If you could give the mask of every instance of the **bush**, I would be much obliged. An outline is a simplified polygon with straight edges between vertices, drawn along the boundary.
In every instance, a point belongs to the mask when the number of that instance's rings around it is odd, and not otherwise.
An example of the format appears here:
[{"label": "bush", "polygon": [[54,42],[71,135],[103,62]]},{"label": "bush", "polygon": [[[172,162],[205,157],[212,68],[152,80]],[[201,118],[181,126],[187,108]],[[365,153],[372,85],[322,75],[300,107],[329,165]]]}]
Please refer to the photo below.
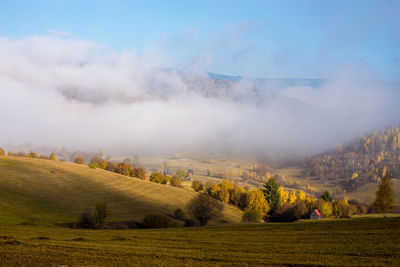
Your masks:
[{"label": "bush", "polygon": [[90,212],[91,211],[86,211],[81,214],[79,222],[79,227],[84,228],[94,229],[96,225],[95,222],[94,218]]},{"label": "bush", "polygon": [[191,227],[200,226],[200,225],[196,220],[190,219],[185,219],[185,222],[184,227]]},{"label": "bush", "polygon": [[314,208],[318,209],[324,217],[328,217],[332,215],[332,204],[329,202],[322,199],[318,199],[314,204]]},{"label": "bush", "polygon": [[224,208],[224,204],[217,200],[205,194],[199,194],[189,201],[187,208],[193,217],[198,220],[201,226],[206,225],[210,219],[215,218],[221,216],[222,212]]},{"label": "bush", "polygon": [[108,207],[106,203],[97,203],[95,209],[94,218],[95,222],[101,225],[104,221],[107,216],[109,215],[109,211]]},{"label": "bush", "polygon": [[263,193],[261,190],[254,190],[246,193],[246,210],[250,211],[251,210],[257,212],[262,217],[267,214],[269,210],[269,206]]},{"label": "bush", "polygon": [[181,184],[181,180],[180,180],[179,176],[175,175],[171,177],[170,176],[169,181],[171,186],[179,186]]},{"label": "bush", "polygon": [[12,152],[8,151],[7,155],[10,156],[14,156],[14,154]]},{"label": "bush", "polygon": [[296,215],[295,217],[295,205],[291,204],[286,202],[287,203],[284,203],[276,209],[274,214],[270,217],[270,220],[274,222],[290,222],[295,221],[299,219]]},{"label": "bush", "polygon": [[309,218],[309,214],[310,214],[309,210],[305,201],[300,199],[297,199],[295,203],[295,205],[293,211],[293,216],[298,219],[304,219]]},{"label": "bush", "polygon": [[1,156],[5,155],[5,153],[4,149],[0,148],[0,154]]},{"label": "bush", "polygon": [[338,200],[334,202],[333,207],[333,213],[336,217],[341,218],[349,218],[351,214],[350,207],[346,199],[341,199],[343,200]]},{"label": "bush", "polygon": [[105,169],[107,168],[107,162],[104,160],[100,158],[96,158],[96,157],[92,159],[90,163],[92,166],[89,167],[94,168],[92,167],[93,165],[95,169],[96,168]]},{"label": "bush", "polygon": [[23,152],[18,152],[14,154],[14,156],[23,157],[24,157],[27,155]]},{"label": "bush", "polygon": [[146,177],[146,169],[142,167],[137,167],[132,170],[132,176],[135,177],[142,179],[145,179]]},{"label": "bush", "polygon": [[165,178],[165,176],[161,173],[157,172],[153,172],[150,176],[150,181],[153,182],[162,184],[166,184],[167,182],[167,178]]},{"label": "bush", "polygon": [[178,222],[177,222],[171,218],[165,215],[153,214],[149,214],[144,217],[140,225],[144,228],[166,228],[177,227],[179,226]]},{"label": "bush", "polygon": [[86,162],[84,158],[79,156],[74,159],[74,163],[79,164],[86,164]]},{"label": "bush", "polygon": [[193,188],[195,192],[199,192],[203,190],[204,190],[204,188],[202,182],[197,180],[194,180],[192,183],[192,188]]},{"label": "bush", "polygon": [[38,158],[37,152],[36,154],[34,151],[31,151],[28,155],[29,158]]},{"label": "bush", "polygon": [[178,208],[177,208],[174,213],[174,215],[175,219],[179,220],[183,220],[185,216],[185,215],[182,209]]},{"label": "bush", "polygon": [[257,222],[261,221],[261,213],[256,210],[249,209],[244,212],[242,216],[242,222]]}]

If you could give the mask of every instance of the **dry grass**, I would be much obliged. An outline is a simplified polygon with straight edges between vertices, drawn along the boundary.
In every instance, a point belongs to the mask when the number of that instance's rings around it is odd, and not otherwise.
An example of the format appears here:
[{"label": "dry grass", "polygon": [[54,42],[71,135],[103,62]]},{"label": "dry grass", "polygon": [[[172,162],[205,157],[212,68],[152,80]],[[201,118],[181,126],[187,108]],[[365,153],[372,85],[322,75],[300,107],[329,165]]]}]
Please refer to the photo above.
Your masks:
[{"label": "dry grass", "polygon": [[[192,191],[167,185],[157,184],[135,178],[128,177],[98,169],[92,169],[84,165],[46,160],[16,157],[0,156],[0,222],[17,223],[28,221],[32,218],[38,218],[41,224],[53,224],[77,221],[80,213],[87,209],[92,209],[97,202],[102,201],[108,203],[111,213],[109,220],[124,220],[131,219],[140,220],[148,213],[165,213],[172,214],[177,207],[184,208],[189,200],[196,194]],[[223,219],[229,222],[240,222],[241,211],[231,206],[226,206]]]}]

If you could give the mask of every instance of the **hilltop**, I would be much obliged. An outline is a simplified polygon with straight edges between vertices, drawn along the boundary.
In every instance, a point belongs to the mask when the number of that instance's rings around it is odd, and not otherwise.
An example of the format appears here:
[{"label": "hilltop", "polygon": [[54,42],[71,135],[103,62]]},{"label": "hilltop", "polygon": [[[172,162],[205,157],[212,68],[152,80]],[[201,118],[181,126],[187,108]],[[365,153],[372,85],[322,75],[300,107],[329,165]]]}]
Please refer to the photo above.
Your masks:
[{"label": "hilltop", "polygon": [[[92,209],[97,202],[102,201],[108,203],[111,212],[109,220],[114,221],[134,219],[141,220],[146,214],[155,213],[172,214],[177,207],[185,208],[187,202],[194,196],[195,192],[186,189],[159,184],[98,169],[92,169],[85,165],[81,165],[65,162],[9,156],[0,156],[0,222],[16,224],[38,218],[40,224],[51,225],[77,221],[81,213],[86,209]],[[240,210],[227,204],[222,219],[228,222],[240,222],[241,214]]]}]

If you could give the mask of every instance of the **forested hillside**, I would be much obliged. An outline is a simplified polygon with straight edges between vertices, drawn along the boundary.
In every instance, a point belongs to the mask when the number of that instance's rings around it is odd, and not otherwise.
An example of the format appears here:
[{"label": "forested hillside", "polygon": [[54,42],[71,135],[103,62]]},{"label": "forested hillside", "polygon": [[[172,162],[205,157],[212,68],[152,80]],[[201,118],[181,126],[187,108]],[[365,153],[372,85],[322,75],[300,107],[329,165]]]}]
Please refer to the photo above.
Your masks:
[{"label": "forested hillside", "polygon": [[312,177],[323,180],[336,182],[348,191],[352,191],[369,182],[378,182],[380,178],[386,173],[396,177],[400,177],[400,127],[392,127],[379,133],[375,132],[365,135],[360,138],[322,154],[305,159],[302,163],[302,167],[306,169],[306,175]]}]

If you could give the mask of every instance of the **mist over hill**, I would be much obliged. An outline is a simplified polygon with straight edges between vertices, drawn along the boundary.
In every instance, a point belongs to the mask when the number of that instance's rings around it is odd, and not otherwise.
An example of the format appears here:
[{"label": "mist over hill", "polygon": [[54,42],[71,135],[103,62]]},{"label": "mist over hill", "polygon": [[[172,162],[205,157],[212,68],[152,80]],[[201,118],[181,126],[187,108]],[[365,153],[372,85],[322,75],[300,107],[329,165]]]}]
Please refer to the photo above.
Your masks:
[{"label": "mist over hill", "polygon": [[263,156],[276,159],[291,159],[313,154],[341,144],[365,133],[398,124],[400,92],[398,84],[380,81],[373,73],[358,65],[345,65],[325,79],[259,79],[202,72],[184,65],[171,67],[152,53],[139,54],[134,50],[113,51],[95,42],[49,36],[32,36],[17,40],[0,38],[0,122],[3,127],[0,136],[2,146],[11,147],[27,143],[37,146],[63,146],[71,150],[96,151],[103,148],[108,154],[123,155],[162,154],[175,152],[196,153],[222,153]]}]

